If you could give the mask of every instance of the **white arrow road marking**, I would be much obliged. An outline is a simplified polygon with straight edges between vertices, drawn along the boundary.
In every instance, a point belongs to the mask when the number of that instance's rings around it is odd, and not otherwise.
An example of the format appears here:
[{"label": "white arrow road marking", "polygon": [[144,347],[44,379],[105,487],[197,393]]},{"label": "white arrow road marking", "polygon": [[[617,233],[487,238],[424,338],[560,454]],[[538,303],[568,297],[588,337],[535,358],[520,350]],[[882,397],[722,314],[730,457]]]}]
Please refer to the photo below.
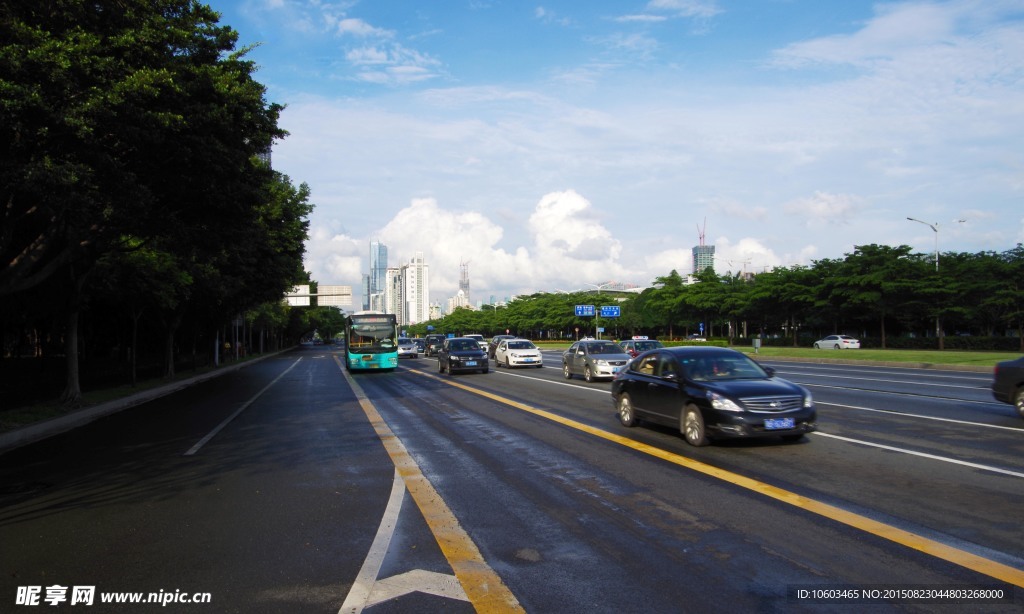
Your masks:
[{"label": "white arrow road marking", "polygon": [[468,601],[468,598],[455,576],[420,570],[415,570],[384,579],[378,579],[377,576],[391,541],[395,529],[405,493],[404,482],[396,469],[394,476],[393,485],[386,509],[374,540],[362,567],[338,614],[357,614],[367,607],[417,591],[444,597]]}]

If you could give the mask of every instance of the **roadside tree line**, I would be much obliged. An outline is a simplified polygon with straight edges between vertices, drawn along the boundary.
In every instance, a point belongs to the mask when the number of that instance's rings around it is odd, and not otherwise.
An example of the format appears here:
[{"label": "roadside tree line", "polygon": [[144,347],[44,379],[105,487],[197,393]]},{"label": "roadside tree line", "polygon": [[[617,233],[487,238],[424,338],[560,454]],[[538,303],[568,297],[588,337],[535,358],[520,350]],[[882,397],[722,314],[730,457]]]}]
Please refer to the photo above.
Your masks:
[{"label": "roadside tree line", "polygon": [[[907,246],[869,245],[858,246],[843,258],[818,260],[807,266],[782,267],[754,275],[717,275],[710,268],[696,276],[700,283],[688,284],[676,270],[658,279],[641,293],[583,291],[575,293],[541,293],[518,297],[504,305],[484,305],[481,310],[460,309],[440,319],[410,327],[410,333],[420,335],[431,329],[444,333],[514,334],[537,339],[562,339],[595,334],[597,325],[606,329],[604,336],[620,338],[639,334],[666,339],[678,339],[697,332],[703,322],[705,335],[734,341],[761,335],[766,343],[806,345],[827,334],[843,333],[861,337],[871,347],[895,347],[1024,350],[1024,245],[1002,252],[942,253],[937,271],[933,255],[915,253]],[[620,318],[576,318],[574,305],[620,305]]]},{"label": "roadside tree line", "polygon": [[[171,376],[184,354],[194,364],[213,356],[240,314],[250,330],[260,330],[270,342],[280,342],[294,316],[280,301],[286,289],[309,278],[302,268],[310,211],[309,190],[270,168],[271,144],[287,135],[277,124],[282,106],[265,101],[265,87],[254,79],[255,66],[237,46],[238,32],[220,24],[213,9],[192,0],[123,0],[119,2],[7,2],[0,4],[0,311],[6,378],[0,381],[5,397],[24,381],[24,357],[60,356],[63,362],[64,402],[73,406],[81,400],[80,365],[115,365],[134,384],[138,360],[156,358],[164,376]],[[36,365],[33,380],[53,374]]]}]

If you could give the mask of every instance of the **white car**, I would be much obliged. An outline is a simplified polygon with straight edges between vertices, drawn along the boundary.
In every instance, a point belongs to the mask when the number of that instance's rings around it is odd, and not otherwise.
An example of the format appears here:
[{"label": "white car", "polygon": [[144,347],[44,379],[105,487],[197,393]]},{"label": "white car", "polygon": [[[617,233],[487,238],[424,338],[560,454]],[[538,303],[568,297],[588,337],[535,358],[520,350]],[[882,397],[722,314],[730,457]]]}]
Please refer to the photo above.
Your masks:
[{"label": "white car", "polygon": [[845,335],[829,335],[820,340],[814,342],[813,347],[816,349],[860,349],[860,343],[858,339]]},{"label": "white car", "polygon": [[533,366],[543,368],[543,359],[540,351],[531,341],[524,339],[504,339],[496,346],[494,359],[496,367],[504,366],[508,368],[520,366]]},{"label": "white car", "polygon": [[488,348],[488,344],[482,335],[478,334],[467,334],[462,336],[476,340],[479,346],[486,352]]}]

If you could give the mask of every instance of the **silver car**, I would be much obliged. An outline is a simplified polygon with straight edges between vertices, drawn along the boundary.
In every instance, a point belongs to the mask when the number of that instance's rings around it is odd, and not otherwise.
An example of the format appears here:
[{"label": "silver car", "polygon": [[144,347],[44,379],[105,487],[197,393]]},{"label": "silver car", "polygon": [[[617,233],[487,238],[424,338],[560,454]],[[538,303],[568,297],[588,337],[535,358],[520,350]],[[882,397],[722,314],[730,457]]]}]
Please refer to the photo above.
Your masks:
[{"label": "silver car", "polygon": [[413,339],[407,338],[398,338],[398,358],[418,358],[419,352],[419,348]]},{"label": "silver car", "polygon": [[563,373],[566,379],[570,379],[575,375],[582,375],[586,382],[590,382],[596,379],[611,379],[621,370],[625,367],[632,357],[613,341],[595,339],[576,341],[563,355]]}]

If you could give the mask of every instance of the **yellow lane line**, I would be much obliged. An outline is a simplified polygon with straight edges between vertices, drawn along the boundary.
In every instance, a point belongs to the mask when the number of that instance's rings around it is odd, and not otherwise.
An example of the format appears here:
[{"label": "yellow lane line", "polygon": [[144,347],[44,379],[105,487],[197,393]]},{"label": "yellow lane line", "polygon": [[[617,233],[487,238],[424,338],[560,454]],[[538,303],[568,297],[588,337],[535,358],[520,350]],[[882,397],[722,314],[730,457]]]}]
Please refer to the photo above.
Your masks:
[{"label": "yellow lane line", "polygon": [[695,460],[560,416],[554,413],[511,400],[492,393],[418,371],[411,371],[419,375],[440,381],[460,389],[553,421],[675,464],[736,485],[888,540],[974,571],[1020,587],[1024,587],[1024,571],[974,554],[834,506]]},{"label": "yellow lane line", "polygon": [[355,393],[360,405],[383,444],[446,558],[476,611],[481,613],[516,612],[525,612],[516,598],[499,577],[488,565],[472,540],[461,526],[442,498],[422,472],[399,438],[393,433],[360,386],[345,369],[336,356],[335,361]]}]

